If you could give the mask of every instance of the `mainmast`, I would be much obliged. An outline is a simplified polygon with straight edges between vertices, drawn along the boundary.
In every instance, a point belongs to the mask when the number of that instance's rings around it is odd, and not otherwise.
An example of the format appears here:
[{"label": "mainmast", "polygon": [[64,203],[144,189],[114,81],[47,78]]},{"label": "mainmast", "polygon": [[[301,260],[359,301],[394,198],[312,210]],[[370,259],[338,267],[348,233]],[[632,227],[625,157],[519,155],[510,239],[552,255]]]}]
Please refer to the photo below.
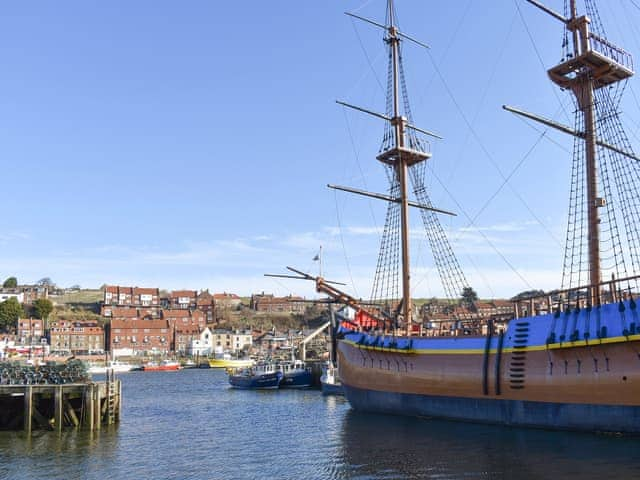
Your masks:
[{"label": "mainmast", "polygon": [[[598,161],[598,146],[614,150],[616,146],[609,145],[599,139],[597,130],[596,91],[627,79],[633,75],[630,55],[601,37],[590,31],[591,19],[586,15],[578,16],[577,0],[570,0],[569,19],[534,0],[526,0],[565,24],[566,29],[572,33],[572,50],[562,62],[547,71],[551,80],[562,88],[571,91],[575,97],[584,131],[574,131],[560,125],[549,125],[584,139],[584,170],[586,191],[587,246],[588,250],[589,300],[593,306],[601,303],[601,283],[602,283],[600,214],[599,209],[606,206],[605,199],[600,196],[598,189],[599,182]],[[516,113],[545,122],[541,119],[532,115],[510,109]],[[623,155],[633,157],[633,152],[625,152],[618,149]]]}]

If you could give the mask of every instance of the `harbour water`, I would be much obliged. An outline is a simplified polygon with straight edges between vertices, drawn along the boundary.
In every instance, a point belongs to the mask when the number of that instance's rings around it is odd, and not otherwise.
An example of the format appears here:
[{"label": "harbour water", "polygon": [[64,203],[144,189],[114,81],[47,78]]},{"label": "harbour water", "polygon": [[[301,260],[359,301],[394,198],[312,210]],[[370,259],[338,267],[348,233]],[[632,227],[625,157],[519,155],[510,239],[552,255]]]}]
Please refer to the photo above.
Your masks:
[{"label": "harbour water", "polygon": [[420,419],[360,414],[353,412],[342,397],[323,397],[318,390],[245,391],[229,389],[224,372],[194,369],[180,372],[134,373],[122,374],[124,400],[121,425],[94,433],[68,431],[59,436],[52,432],[36,432],[29,438],[18,432],[0,432],[0,479],[119,479],[432,479],[507,478],[530,479],[563,478],[598,479],[609,478],[640,479],[640,439],[623,437],[516,429]]}]

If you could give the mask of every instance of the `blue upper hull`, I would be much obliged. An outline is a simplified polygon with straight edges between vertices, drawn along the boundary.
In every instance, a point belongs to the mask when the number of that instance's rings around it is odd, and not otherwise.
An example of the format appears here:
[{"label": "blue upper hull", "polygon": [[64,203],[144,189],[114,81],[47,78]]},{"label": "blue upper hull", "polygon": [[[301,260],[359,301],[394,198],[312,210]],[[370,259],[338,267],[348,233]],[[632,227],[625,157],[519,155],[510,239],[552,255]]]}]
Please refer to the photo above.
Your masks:
[{"label": "blue upper hull", "polygon": [[301,371],[289,372],[284,375],[280,384],[280,388],[304,388],[312,386],[313,378],[311,372],[307,370]]},{"label": "blue upper hull", "polygon": [[229,382],[234,388],[247,389],[278,389],[282,378],[282,372],[274,372],[270,373],[255,375],[229,375]]}]

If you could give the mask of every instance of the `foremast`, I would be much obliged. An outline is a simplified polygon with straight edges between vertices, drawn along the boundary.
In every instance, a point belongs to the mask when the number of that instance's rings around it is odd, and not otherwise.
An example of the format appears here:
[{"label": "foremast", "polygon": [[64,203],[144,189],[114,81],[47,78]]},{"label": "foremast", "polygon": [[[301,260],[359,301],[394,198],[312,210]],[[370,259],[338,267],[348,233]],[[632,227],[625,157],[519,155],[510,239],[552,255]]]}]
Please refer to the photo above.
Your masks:
[{"label": "foremast", "polygon": [[425,160],[431,157],[429,153],[411,149],[405,148],[405,137],[408,119],[400,114],[399,76],[400,40],[395,23],[393,0],[388,0],[388,12],[389,24],[385,40],[391,48],[392,72],[393,116],[390,121],[394,129],[394,143],[392,148],[382,152],[376,157],[379,161],[393,166],[400,186],[401,249],[402,265],[402,313],[406,326],[406,334],[411,335],[412,313],[410,263],[409,234],[409,206],[408,183],[408,166]]},{"label": "foremast", "polygon": [[[384,39],[389,49],[386,113],[382,114],[374,112],[342,102],[337,103],[374,116],[386,121],[382,145],[376,158],[384,165],[390,185],[389,196],[345,187],[328,185],[333,188],[389,201],[370,302],[377,305],[382,315],[387,318],[392,318],[394,333],[403,322],[407,336],[412,334],[412,315],[409,232],[409,207],[419,208],[436,266],[449,301],[455,302],[468,285],[436,214],[455,214],[433,207],[424,180],[426,169],[424,161],[431,157],[429,144],[423,135],[441,139],[438,135],[414,126],[409,103],[403,68],[401,42],[408,41],[425,48],[430,48],[399,30],[393,0],[387,0],[387,19],[384,25],[348,12],[347,15],[366,22],[384,30]],[[410,188],[418,201],[409,201]]]}]

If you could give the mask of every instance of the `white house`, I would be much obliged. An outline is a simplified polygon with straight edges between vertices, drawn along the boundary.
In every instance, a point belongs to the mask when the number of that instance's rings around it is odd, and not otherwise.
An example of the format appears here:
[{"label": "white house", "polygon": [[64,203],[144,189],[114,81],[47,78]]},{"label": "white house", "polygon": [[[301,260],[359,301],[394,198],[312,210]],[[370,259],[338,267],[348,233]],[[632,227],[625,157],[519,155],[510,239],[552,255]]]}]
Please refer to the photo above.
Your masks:
[{"label": "white house", "polygon": [[0,289],[0,302],[4,302],[10,298],[15,298],[17,299],[19,303],[23,304],[24,302],[24,293],[13,289],[7,290],[9,289]]},{"label": "white house", "polygon": [[210,355],[213,351],[213,336],[211,330],[206,326],[201,332],[198,338],[194,338],[187,346],[187,354],[193,356],[206,356]]}]

